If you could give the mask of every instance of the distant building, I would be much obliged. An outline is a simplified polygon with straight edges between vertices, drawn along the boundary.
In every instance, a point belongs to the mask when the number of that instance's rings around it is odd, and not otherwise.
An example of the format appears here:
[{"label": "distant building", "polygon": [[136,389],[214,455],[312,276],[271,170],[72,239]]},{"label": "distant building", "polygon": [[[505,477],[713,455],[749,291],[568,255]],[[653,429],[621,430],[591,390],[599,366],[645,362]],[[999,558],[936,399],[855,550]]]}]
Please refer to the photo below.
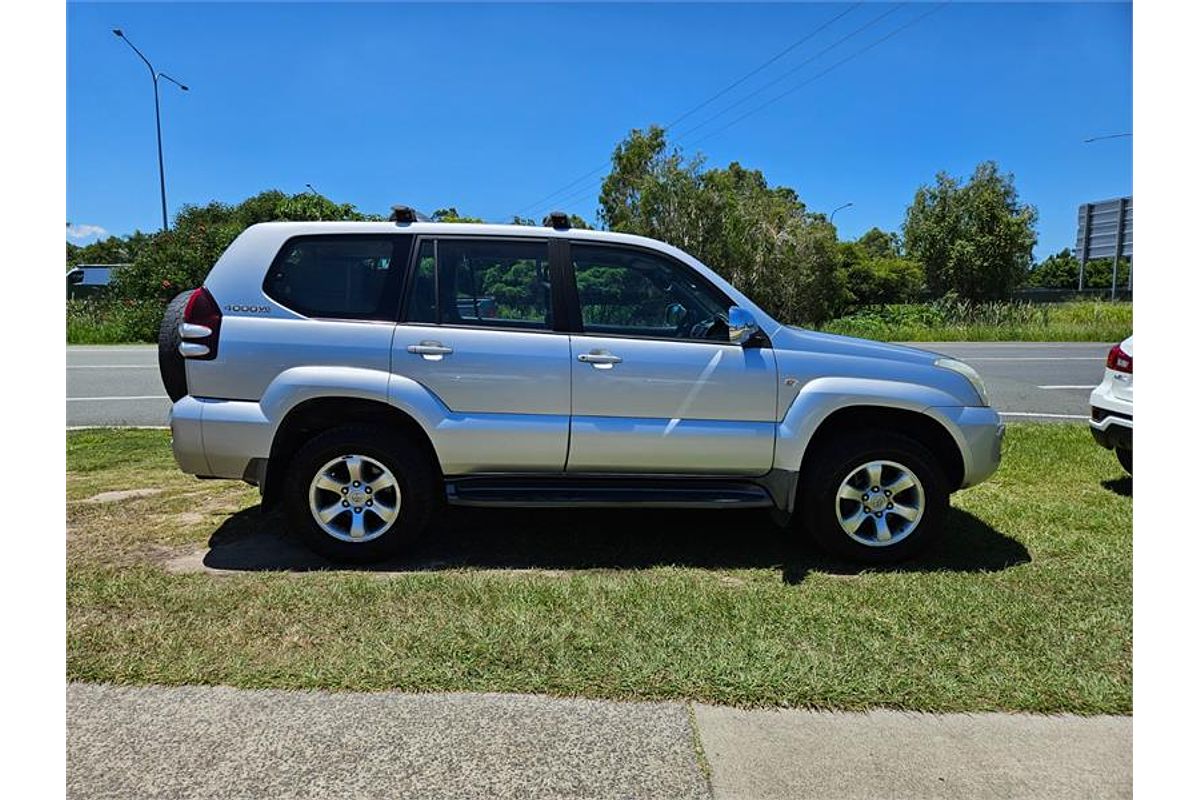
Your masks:
[{"label": "distant building", "polygon": [[129,264],[96,265],[86,264],[80,264],[67,271],[66,276],[67,299],[74,299],[94,296],[105,293],[116,271]]}]

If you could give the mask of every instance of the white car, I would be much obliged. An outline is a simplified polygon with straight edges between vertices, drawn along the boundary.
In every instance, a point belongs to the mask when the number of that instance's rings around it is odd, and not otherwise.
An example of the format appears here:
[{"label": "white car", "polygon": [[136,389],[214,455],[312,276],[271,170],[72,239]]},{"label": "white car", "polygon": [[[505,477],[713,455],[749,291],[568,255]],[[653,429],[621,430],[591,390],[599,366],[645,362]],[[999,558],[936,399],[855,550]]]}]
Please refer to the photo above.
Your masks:
[{"label": "white car", "polygon": [[1114,450],[1123,468],[1132,475],[1133,415],[1133,335],[1112,347],[1108,355],[1103,381],[1092,391],[1090,398],[1091,412],[1090,425],[1093,437],[1103,447]]}]

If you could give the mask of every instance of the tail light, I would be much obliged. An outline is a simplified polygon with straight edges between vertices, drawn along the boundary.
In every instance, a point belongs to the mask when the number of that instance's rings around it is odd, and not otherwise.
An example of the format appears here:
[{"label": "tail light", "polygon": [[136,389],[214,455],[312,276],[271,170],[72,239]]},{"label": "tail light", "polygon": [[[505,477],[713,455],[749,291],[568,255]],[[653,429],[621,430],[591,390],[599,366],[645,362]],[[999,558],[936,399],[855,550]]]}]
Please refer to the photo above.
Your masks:
[{"label": "tail light", "polygon": [[206,288],[200,287],[193,291],[185,307],[183,321],[179,327],[181,341],[179,347],[180,354],[186,358],[201,360],[213,360],[217,354],[220,327],[222,316],[219,306]]},{"label": "tail light", "polygon": [[1107,368],[1119,372],[1132,374],[1132,357],[1120,348],[1122,347],[1118,344],[1112,347],[1109,351],[1106,364]]}]

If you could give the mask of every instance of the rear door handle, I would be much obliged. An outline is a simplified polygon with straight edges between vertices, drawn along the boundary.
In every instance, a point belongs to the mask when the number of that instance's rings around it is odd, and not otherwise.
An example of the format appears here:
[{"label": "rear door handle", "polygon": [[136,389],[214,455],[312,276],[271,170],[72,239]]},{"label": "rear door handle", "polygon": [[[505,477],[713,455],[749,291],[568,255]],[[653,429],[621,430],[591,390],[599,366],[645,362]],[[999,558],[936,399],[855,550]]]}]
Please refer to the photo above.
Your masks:
[{"label": "rear door handle", "polygon": [[594,351],[587,353],[582,353],[578,355],[579,362],[589,363],[598,369],[611,369],[614,365],[622,362],[622,358],[607,351]]},{"label": "rear door handle", "polygon": [[441,342],[433,340],[424,340],[418,344],[410,345],[406,348],[409,353],[420,355],[426,360],[431,361],[437,361],[442,359],[446,355],[453,353],[453,347],[444,346]]}]

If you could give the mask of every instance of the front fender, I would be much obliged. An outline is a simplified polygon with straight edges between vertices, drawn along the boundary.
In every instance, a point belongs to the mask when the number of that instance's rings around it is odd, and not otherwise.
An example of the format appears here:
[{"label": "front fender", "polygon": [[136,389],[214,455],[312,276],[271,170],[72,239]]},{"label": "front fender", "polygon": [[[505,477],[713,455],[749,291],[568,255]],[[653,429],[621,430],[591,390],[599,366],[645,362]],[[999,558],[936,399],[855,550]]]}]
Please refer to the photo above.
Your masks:
[{"label": "front fender", "polygon": [[806,450],[815,432],[830,415],[839,410],[852,407],[890,408],[921,413],[938,422],[954,439],[962,455],[969,452],[962,434],[946,424],[947,416],[943,413],[929,413],[936,408],[962,406],[958,398],[937,388],[908,382],[862,378],[826,377],[809,381],[794,398],[778,427],[774,465],[776,469],[798,471]]}]

